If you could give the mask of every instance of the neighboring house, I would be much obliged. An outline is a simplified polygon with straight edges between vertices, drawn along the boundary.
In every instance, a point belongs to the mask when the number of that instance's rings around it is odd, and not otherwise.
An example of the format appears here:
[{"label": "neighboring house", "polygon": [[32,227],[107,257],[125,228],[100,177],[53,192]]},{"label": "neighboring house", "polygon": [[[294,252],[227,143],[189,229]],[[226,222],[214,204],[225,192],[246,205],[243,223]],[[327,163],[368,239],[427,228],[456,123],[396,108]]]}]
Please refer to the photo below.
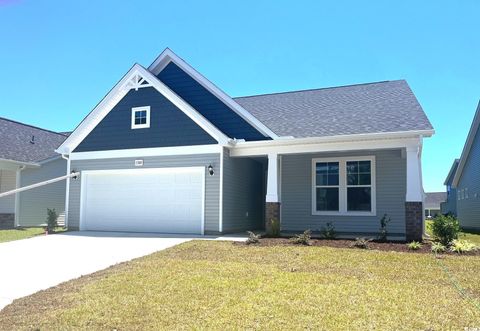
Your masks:
[{"label": "neighboring house", "polygon": [[425,217],[430,218],[432,218],[436,216],[441,213],[441,203],[445,202],[448,195],[444,192],[427,192],[429,193],[425,193],[425,203],[424,207],[425,213]]},{"label": "neighboring house", "polygon": [[377,236],[381,217],[387,213],[391,218],[388,228],[391,238],[406,239],[420,239],[423,231],[423,193],[421,167],[422,139],[433,134],[433,128],[407,83],[403,80],[233,98],[226,94],[167,48],[147,69],[138,64],[133,66],[56,151],[69,158],[68,171],[81,171],[80,177],[68,181],[67,225],[70,229],[209,234],[227,233],[263,228],[266,220],[279,219],[283,233],[311,230],[318,231],[328,222],[332,222],[340,236]]},{"label": "neighboring house", "polygon": [[[54,150],[66,139],[65,135],[6,119],[0,117],[0,193],[5,192],[66,174],[67,162]],[[38,226],[46,223],[47,208],[55,208],[62,217],[58,220],[63,222],[65,199],[65,182],[56,183],[0,198],[0,228],[11,228],[15,226]]]},{"label": "neighboring house", "polygon": [[441,203],[441,214],[451,214],[455,216],[457,215],[457,191],[453,186],[452,188],[453,179],[457,170],[459,162],[459,159],[455,159],[451,167],[447,177],[444,183],[446,187],[446,191],[447,196],[445,202]]},{"label": "neighboring house", "polygon": [[480,128],[480,103],[479,103],[460,159],[453,179],[452,186],[457,190],[457,203],[456,207],[457,215],[461,226],[465,229],[480,230]]}]

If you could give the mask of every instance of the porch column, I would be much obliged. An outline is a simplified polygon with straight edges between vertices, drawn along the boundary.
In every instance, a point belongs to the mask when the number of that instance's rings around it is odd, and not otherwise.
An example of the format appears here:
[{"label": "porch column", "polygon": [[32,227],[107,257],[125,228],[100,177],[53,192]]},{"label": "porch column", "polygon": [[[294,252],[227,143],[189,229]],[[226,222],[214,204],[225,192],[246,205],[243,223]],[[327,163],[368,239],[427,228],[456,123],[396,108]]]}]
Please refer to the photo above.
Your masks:
[{"label": "porch column", "polygon": [[405,206],[406,228],[406,238],[408,242],[414,240],[419,241],[422,239],[423,229],[423,187],[422,182],[420,154],[421,153],[420,146],[406,147],[406,171],[407,175],[406,188],[406,201]]},{"label": "porch column", "polygon": [[266,204],[266,223],[265,228],[267,233],[271,233],[271,224],[272,220],[280,221],[280,206],[278,184],[278,153],[268,154],[268,164],[267,181]]}]

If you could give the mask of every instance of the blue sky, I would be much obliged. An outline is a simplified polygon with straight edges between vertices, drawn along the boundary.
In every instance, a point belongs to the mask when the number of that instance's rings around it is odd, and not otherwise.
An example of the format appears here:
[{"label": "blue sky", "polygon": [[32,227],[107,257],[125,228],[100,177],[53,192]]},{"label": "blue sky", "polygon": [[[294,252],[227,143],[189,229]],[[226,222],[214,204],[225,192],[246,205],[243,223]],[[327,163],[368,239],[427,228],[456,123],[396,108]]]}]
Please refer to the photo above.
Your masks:
[{"label": "blue sky", "polygon": [[59,131],[72,130],[136,61],[147,67],[164,48],[169,47],[232,96],[236,96],[406,78],[436,130],[436,136],[425,141],[423,158],[424,184],[426,191],[444,190],[442,183],[454,158],[459,157],[480,96],[480,26],[478,22],[479,0],[444,1],[290,1],[181,1],[32,1],[0,0],[0,116]]}]

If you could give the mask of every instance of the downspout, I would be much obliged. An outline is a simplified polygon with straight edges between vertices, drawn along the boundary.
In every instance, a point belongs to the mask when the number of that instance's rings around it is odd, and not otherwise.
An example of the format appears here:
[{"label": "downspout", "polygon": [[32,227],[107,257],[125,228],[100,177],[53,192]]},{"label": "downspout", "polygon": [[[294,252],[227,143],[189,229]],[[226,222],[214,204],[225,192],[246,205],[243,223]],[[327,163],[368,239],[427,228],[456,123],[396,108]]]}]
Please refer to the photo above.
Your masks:
[{"label": "downspout", "polygon": [[[15,193],[15,210],[14,223],[14,227],[18,227],[20,226],[19,222],[20,202],[20,197],[19,193]],[[14,188],[18,189],[21,185],[21,171],[25,169],[26,165],[21,165],[16,171],[16,187]]]},{"label": "downspout", "polygon": [[[66,188],[65,207],[65,221],[64,228],[68,228],[68,223],[69,203],[69,196],[70,182],[70,178],[67,178],[66,181]],[[71,163],[70,159],[66,154],[62,154],[61,157],[67,161],[67,168],[66,175],[69,175],[70,173],[70,163]]]}]

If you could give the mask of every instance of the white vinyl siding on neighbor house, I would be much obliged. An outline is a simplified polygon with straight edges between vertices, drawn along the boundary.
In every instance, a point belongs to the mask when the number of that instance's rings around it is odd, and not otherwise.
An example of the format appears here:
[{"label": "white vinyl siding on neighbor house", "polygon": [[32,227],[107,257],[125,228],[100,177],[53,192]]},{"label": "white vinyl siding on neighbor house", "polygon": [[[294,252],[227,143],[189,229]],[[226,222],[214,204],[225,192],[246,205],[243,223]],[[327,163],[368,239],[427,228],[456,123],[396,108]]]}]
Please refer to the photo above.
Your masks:
[{"label": "white vinyl siding on neighbor house", "polygon": [[322,158],[312,158],[312,215],[341,215],[372,216],[376,215],[375,161],[375,156],[360,156],[356,157]]},{"label": "white vinyl siding on neighbor house", "polygon": [[[58,222],[62,224],[64,221],[66,185],[64,180],[19,193],[18,205],[18,226],[38,226],[46,223],[47,219],[47,208],[55,209],[59,216]],[[60,158],[44,163],[38,168],[26,168],[20,172],[20,186],[22,187],[65,175],[67,170],[66,160]]]},{"label": "white vinyl siding on neighbor house", "polygon": [[[3,193],[12,190],[16,188],[16,172],[9,170],[0,170],[0,193]],[[15,195],[12,195],[0,198],[0,214],[11,214],[15,213]]]}]

